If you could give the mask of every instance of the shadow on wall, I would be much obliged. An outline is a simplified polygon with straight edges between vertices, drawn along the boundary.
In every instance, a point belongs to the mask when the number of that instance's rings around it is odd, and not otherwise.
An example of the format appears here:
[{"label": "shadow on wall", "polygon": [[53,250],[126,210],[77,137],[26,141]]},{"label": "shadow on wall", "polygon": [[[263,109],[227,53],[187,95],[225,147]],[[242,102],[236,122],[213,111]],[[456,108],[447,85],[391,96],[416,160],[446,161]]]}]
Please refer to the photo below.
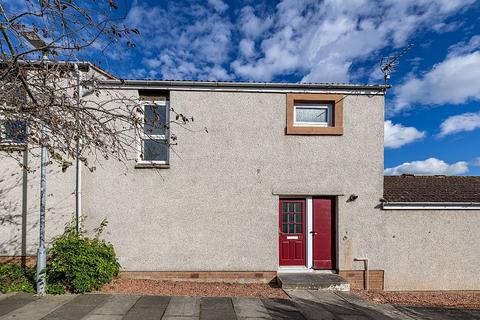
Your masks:
[{"label": "shadow on wall", "polygon": [[[26,190],[27,194],[27,206],[24,205],[24,171],[17,160],[8,155],[0,155],[0,162],[0,263],[11,262],[20,263],[23,265],[28,265],[32,264],[32,260],[30,256],[36,256],[36,247],[38,242],[39,198],[39,170],[34,170],[30,169],[27,175],[28,182]],[[71,216],[71,207],[67,204],[71,197],[71,193],[59,198],[48,192],[48,176],[47,179],[47,206],[46,217],[48,229],[47,230],[47,239],[50,239],[49,232],[53,229],[63,231],[65,218]],[[47,175],[54,172],[55,168],[49,168]]]}]

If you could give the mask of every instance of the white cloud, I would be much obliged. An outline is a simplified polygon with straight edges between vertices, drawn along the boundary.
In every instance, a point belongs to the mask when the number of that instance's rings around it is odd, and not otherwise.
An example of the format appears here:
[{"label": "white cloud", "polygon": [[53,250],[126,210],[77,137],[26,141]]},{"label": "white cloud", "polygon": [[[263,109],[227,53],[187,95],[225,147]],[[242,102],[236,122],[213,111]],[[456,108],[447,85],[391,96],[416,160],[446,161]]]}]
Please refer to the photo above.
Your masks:
[{"label": "white cloud", "polygon": [[[160,77],[182,79],[202,79],[219,75],[229,79],[241,79],[263,81],[270,81],[282,76],[294,74],[301,77],[303,82],[347,82],[352,80],[352,65],[371,59],[381,50],[390,47],[400,49],[420,30],[449,30],[455,26],[447,19],[476,0],[387,0],[383,1],[363,0],[304,0],[282,0],[272,9],[254,2],[240,8],[237,19],[226,11],[231,9],[223,0],[210,0],[202,4],[191,1],[148,6],[136,1],[128,13],[125,25],[139,28],[142,36],[136,43],[143,55],[145,65]],[[216,72],[222,69],[226,72]]]},{"label": "white cloud", "polygon": [[384,124],[384,146],[387,148],[398,148],[405,145],[413,142],[420,139],[424,138],[426,134],[424,131],[420,131],[413,127],[406,127],[401,124],[393,124],[391,120],[387,120]]},{"label": "white cloud", "polygon": [[480,128],[480,112],[475,113],[465,113],[449,117],[440,125],[440,131],[439,136],[442,137],[448,135],[466,131],[472,131]]},{"label": "white cloud", "polygon": [[249,39],[242,39],[239,44],[239,49],[242,55],[246,57],[251,57],[254,55],[255,51],[255,42]]},{"label": "white cloud", "polygon": [[480,168],[480,157],[478,157],[474,159],[473,162],[474,165]]},{"label": "white cloud", "polygon": [[193,4],[188,4],[184,6],[177,4],[163,7],[157,6],[147,6],[136,3],[129,12],[126,19],[126,24],[131,28],[136,27],[140,29],[142,37],[136,42],[142,49],[144,54],[143,63],[145,67],[150,68],[149,76],[166,79],[194,79],[217,80],[227,80],[232,78],[223,65],[228,62],[229,54],[232,49],[231,39],[233,24],[219,14],[229,7],[221,1],[217,0],[208,2],[212,7]]},{"label": "white cloud", "polygon": [[455,162],[457,163],[448,164],[442,160],[435,158],[430,158],[422,161],[418,161],[406,162],[398,166],[391,168],[387,168],[383,171],[385,175],[400,175],[405,173],[409,174],[424,175],[455,175],[462,174],[468,172],[468,166],[467,162],[463,161]]},{"label": "white cloud", "polygon": [[402,84],[393,89],[395,96],[393,107],[394,108],[388,112],[393,113],[412,108],[414,104],[429,105],[436,105],[449,103],[454,104],[461,104],[466,102],[470,99],[476,100],[480,100],[480,87],[478,83],[480,75],[480,36],[474,36],[467,44],[461,43],[451,47],[450,52],[445,60],[433,66],[432,69],[420,77],[412,77],[408,79]]},{"label": "white cloud", "polygon": [[266,32],[273,24],[273,20],[271,16],[264,17],[260,18],[255,14],[255,10],[252,6],[247,6],[242,9],[239,18],[238,23],[239,27],[242,32],[247,38],[254,39],[260,36]]},{"label": "white cloud", "polygon": [[404,46],[417,31],[424,29],[445,29],[447,26],[439,27],[449,16],[475,1],[473,0],[444,0],[440,1],[412,0],[396,1],[392,0],[379,2],[365,0],[349,1],[309,1],[283,0],[277,6],[273,18],[274,22],[265,35],[259,35],[260,39],[258,59],[253,60],[240,54],[231,66],[238,76],[254,80],[269,81],[278,76],[295,72],[304,75],[302,82],[346,82],[351,80],[351,67],[353,63],[371,58],[378,51],[389,46],[397,48]]},{"label": "white cloud", "polygon": [[462,55],[463,54],[470,53],[479,49],[480,49],[480,35],[476,35],[471,38],[468,42],[460,42],[449,47],[449,57]]},{"label": "white cloud", "polygon": [[221,13],[225,12],[228,8],[228,5],[221,0],[208,0],[208,2],[212,7],[213,5],[214,9],[220,13]]}]

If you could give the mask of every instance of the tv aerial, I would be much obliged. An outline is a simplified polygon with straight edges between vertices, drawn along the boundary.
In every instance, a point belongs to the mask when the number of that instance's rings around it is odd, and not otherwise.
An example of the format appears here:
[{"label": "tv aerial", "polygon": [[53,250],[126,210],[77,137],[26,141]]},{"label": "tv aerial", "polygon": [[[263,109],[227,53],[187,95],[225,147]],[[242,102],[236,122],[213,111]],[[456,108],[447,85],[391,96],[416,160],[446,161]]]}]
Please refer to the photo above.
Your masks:
[{"label": "tv aerial", "polygon": [[380,62],[380,67],[382,72],[384,76],[385,83],[386,83],[390,80],[391,76],[391,75],[395,70],[395,69],[398,65],[401,57],[403,57],[413,46],[413,44],[410,44],[407,46],[401,51],[398,54],[385,57],[382,58]]}]

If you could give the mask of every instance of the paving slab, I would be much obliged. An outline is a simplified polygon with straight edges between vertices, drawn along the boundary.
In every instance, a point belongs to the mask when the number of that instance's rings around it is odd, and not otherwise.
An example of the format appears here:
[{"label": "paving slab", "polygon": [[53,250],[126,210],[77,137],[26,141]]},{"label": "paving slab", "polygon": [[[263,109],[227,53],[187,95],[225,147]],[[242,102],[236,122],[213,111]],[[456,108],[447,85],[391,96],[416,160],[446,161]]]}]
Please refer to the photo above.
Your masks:
[{"label": "paving slab", "polygon": [[288,294],[292,299],[305,318],[309,320],[336,320],[335,316],[329,311],[325,309],[315,296],[314,296],[307,290],[288,290]]},{"label": "paving slab", "polygon": [[199,318],[200,314],[200,297],[172,297],[169,303],[165,312],[164,319],[171,317],[182,317]]},{"label": "paving slab", "polygon": [[237,320],[231,298],[217,297],[206,297],[200,299],[200,320]]},{"label": "paving slab", "polygon": [[90,312],[83,320],[91,320],[98,319],[97,315],[118,315],[122,316],[126,314],[132,307],[136,303],[140,296],[130,295],[109,295],[105,303],[97,307]]},{"label": "paving slab", "polygon": [[2,300],[6,298],[16,294],[16,292],[9,292],[7,293],[0,293],[0,300]]},{"label": "paving slab", "polygon": [[68,302],[73,299],[76,295],[48,295],[46,296],[40,297],[36,300],[25,305],[1,317],[0,316],[0,320],[16,320],[20,319],[37,320],[41,319],[50,313]]},{"label": "paving slab", "polygon": [[285,299],[261,299],[264,305],[268,311],[270,316],[274,319],[282,319],[303,320],[307,320],[298,309],[293,301]]},{"label": "paving slab", "polygon": [[34,294],[22,293],[15,293],[17,294],[10,295],[1,300],[0,301],[0,316],[3,316],[32,302],[40,298],[33,295]]},{"label": "paving slab", "polygon": [[83,294],[85,295],[79,295],[74,298],[67,303],[58,308],[54,310],[43,318],[41,320],[78,320],[84,317],[97,307],[104,304],[108,299],[108,295]]},{"label": "paving slab", "polygon": [[399,320],[413,320],[415,319],[402,312],[393,306],[388,304],[380,304],[371,302],[363,299],[353,294],[344,292],[336,292],[335,294],[344,299],[353,305],[372,318],[380,320],[388,320],[392,319]]},{"label": "paving slab", "polygon": [[166,309],[171,297],[165,296],[143,296],[137,300],[135,304],[134,304],[123,318],[125,320],[156,320],[161,319]]},{"label": "paving slab", "polygon": [[234,309],[238,319],[271,319],[271,317],[268,312],[268,311],[261,300],[257,298],[232,298]]},{"label": "paving slab", "polygon": [[415,307],[397,306],[396,308],[412,318],[418,320],[447,320],[453,319],[472,320],[476,320],[480,319],[480,310],[456,309],[448,308],[426,307]]},{"label": "paving slab", "polygon": [[350,284],[343,278],[336,274],[328,274],[309,272],[304,273],[279,273],[277,276],[277,281],[281,287],[285,290],[319,290],[342,291],[350,291]]},{"label": "paving slab", "polygon": [[364,314],[360,311],[355,306],[351,304],[347,301],[341,298],[333,292],[325,291],[310,291],[310,292],[314,298],[314,301],[320,304],[325,309],[337,316],[342,315],[362,315]]},{"label": "paving slab", "polygon": [[81,319],[82,320],[87,320],[85,319],[92,320],[121,320],[123,319],[123,315],[107,315],[103,314],[105,315],[88,315],[88,316]]}]

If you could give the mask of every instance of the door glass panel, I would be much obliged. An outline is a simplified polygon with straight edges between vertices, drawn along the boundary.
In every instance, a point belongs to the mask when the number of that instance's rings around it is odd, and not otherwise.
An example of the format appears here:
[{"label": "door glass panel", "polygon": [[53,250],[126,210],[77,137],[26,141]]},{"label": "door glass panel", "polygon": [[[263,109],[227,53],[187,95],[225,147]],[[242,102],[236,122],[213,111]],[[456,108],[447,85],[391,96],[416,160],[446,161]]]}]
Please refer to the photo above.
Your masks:
[{"label": "door glass panel", "polygon": [[289,233],[295,233],[295,231],[294,226],[296,225],[290,224],[289,227]]},{"label": "door glass panel", "polygon": [[300,213],[296,213],[295,216],[295,223],[302,223],[302,214]]},{"label": "door glass panel", "polygon": [[295,227],[295,233],[302,233],[302,225],[300,224],[296,224]]},{"label": "door glass panel", "polygon": [[288,233],[288,224],[284,223],[282,226],[282,232],[284,233]]},{"label": "door glass panel", "polygon": [[302,207],[301,203],[295,203],[295,212],[302,212]]},{"label": "door glass panel", "polygon": [[288,212],[294,212],[294,207],[295,203],[289,203],[288,206],[289,204],[289,208]]},{"label": "door glass panel", "polygon": [[290,223],[294,223],[295,222],[294,219],[294,214],[289,214],[289,221]]},{"label": "door glass panel", "polygon": [[283,201],[282,208],[282,212],[288,212],[288,204],[284,202]]},{"label": "door glass panel", "polygon": [[288,222],[288,213],[283,213],[283,217],[282,220],[284,223]]}]

